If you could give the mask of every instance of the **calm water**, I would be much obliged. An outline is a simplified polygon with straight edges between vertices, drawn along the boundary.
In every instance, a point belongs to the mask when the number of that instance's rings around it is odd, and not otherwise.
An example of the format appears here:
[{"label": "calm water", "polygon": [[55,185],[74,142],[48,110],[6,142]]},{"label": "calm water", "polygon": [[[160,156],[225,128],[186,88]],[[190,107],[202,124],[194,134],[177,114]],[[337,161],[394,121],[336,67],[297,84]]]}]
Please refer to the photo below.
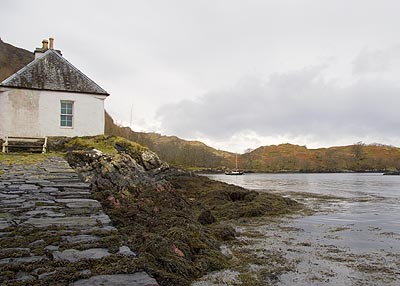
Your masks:
[{"label": "calm water", "polygon": [[[281,241],[288,239],[288,243],[280,243],[279,248],[284,250],[286,257],[298,263],[296,272],[290,272],[280,276],[275,285],[400,285],[400,176],[384,176],[380,174],[247,174],[242,176],[206,175],[212,179],[263,192],[279,193],[300,201],[317,211],[314,215],[297,217],[289,219],[284,222],[286,229],[293,229],[297,231],[280,231],[276,227],[273,234],[270,226],[258,227],[259,231],[264,231],[266,237],[273,236],[279,237]],[[318,199],[304,193],[327,196],[334,196],[338,198]]]}]

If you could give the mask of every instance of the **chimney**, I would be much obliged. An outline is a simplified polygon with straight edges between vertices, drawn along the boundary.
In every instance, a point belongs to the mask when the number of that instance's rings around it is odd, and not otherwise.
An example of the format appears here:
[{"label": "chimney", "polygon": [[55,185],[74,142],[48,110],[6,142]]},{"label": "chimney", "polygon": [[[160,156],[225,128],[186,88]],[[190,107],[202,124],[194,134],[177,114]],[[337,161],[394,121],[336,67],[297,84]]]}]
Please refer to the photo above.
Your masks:
[{"label": "chimney", "polygon": [[49,38],[50,46],[49,48],[52,49],[54,49],[54,38],[50,37],[52,38]]},{"label": "chimney", "polygon": [[42,47],[40,48],[36,48],[34,52],[34,58],[36,59],[41,57],[48,49],[48,40],[44,39],[42,42]]},{"label": "chimney", "polygon": [[42,42],[42,47],[43,51],[49,50],[48,49],[48,40],[44,39]]}]

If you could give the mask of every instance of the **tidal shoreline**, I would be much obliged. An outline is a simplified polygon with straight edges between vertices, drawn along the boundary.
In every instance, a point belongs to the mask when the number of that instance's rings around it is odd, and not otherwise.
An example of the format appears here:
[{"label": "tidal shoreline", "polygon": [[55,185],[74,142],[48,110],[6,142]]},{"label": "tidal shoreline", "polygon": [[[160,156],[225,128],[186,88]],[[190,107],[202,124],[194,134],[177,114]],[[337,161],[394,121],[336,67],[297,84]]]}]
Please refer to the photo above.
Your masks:
[{"label": "tidal shoreline", "polygon": [[[271,192],[286,196],[303,204],[310,211],[273,218],[256,218],[235,223],[235,229],[240,234],[239,239],[242,243],[230,245],[225,252],[235,255],[240,259],[241,254],[255,259],[245,262],[239,267],[206,276],[192,285],[197,286],[237,285],[242,281],[242,285],[256,286],[261,285],[398,285],[400,278],[400,232],[391,230],[385,225],[379,226],[374,217],[384,216],[378,212],[384,202],[389,206],[397,204],[397,198],[393,201],[392,197],[385,198],[374,195],[359,195],[352,197],[333,196],[302,192],[296,193],[279,190],[264,190],[258,189],[259,192]],[[368,219],[365,214],[360,212],[361,208],[353,208],[360,205],[378,206]],[[347,216],[353,214],[352,218]]]}]

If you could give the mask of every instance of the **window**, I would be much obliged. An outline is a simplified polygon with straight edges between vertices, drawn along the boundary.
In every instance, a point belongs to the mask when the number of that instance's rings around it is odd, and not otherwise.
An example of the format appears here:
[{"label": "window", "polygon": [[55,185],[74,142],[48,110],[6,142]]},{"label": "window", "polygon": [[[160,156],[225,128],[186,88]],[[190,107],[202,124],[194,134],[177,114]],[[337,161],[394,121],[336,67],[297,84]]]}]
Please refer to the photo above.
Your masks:
[{"label": "window", "polygon": [[73,102],[71,101],[61,101],[61,106],[60,125],[62,127],[73,127]]}]

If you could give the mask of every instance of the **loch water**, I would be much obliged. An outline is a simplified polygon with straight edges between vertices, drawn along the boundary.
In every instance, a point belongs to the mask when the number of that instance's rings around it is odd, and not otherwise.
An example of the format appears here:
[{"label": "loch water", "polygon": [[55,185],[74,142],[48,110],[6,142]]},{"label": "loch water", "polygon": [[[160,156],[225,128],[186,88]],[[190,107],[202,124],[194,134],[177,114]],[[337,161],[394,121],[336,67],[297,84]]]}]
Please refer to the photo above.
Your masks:
[{"label": "loch water", "polygon": [[332,174],[246,174],[242,176],[207,175],[209,178],[261,192],[277,193],[296,200],[315,210],[313,214],[281,219],[279,224],[273,225],[267,223],[254,227],[258,231],[265,234],[265,247],[267,252],[276,249],[282,250],[286,258],[296,263],[295,269],[279,275],[276,279],[267,284],[280,285],[400,285],[400,176],[386,176],[376,173],[336,173]]}]

